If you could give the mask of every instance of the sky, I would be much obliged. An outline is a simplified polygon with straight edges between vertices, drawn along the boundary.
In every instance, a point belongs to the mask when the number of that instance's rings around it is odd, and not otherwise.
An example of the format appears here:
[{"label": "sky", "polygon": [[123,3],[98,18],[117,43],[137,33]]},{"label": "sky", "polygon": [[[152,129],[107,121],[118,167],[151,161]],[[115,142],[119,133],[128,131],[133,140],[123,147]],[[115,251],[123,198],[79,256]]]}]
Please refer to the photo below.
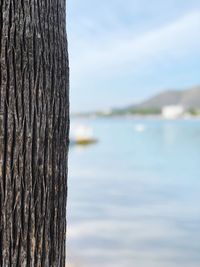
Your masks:
[{"label": "sky", "polygon": [[67,0],[67,26],[70,64],[70,94],[71,108],[72,112],[76,112],[109,109],[113,107],[121,107],[142,101],[150,96],[167,89],[177,89],[181,90],[193,86],[200,85],[200,0],[194,0],[102,0]]}]

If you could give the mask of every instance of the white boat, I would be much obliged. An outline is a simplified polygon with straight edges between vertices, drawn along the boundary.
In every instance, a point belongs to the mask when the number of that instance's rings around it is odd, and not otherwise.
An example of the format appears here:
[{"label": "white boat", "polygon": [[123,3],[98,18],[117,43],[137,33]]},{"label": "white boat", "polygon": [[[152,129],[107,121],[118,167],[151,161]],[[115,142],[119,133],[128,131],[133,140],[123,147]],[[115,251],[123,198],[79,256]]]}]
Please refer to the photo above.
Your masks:
[{"label": "white boat", "polygon": [[143,124],[137,124],[134,126],[134,130],[137,132],[144,132],[146,130],[146,126]]},{"label": "white boat", "polygon": [[81,125],[77,125],[79,126],[72,127],[71,131],[71,135],[70,142],[71,144],[84,145],[93,144],[91,143],[96,143],[97,141],[98,140],[93,137],[93,129],[89,127]]}]

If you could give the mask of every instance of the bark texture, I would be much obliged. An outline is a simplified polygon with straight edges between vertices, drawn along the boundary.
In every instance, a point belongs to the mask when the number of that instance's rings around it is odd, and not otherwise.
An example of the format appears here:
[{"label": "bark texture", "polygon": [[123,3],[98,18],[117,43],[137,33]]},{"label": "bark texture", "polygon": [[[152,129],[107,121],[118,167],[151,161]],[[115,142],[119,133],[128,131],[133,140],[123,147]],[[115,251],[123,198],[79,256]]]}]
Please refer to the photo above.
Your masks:
[{"label": "bark texture", "polygon": [[69,79],[65,18],[65,0],[0,0],[0,267],[23,267],[28,266],[41,267],[65,267],[66,212],[67,174],[68,131],[69,127],[68,97]]}]

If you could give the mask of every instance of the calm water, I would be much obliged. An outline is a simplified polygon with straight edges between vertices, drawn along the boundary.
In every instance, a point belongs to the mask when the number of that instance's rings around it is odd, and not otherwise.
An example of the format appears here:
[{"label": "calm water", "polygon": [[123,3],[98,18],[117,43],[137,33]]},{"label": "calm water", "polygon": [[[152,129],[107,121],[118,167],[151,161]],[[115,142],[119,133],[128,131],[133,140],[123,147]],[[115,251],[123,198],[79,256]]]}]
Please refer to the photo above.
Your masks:
[{"label": "calm water", "polygon": [[70,148],[70,161],[68,210],[68,258],[78,267],[200,267],[200,121],[145,121],[122,119],[99,119],[88,121],[82,121],[81,124],[92,126],[100,143],[83,148],[75,147]]}]

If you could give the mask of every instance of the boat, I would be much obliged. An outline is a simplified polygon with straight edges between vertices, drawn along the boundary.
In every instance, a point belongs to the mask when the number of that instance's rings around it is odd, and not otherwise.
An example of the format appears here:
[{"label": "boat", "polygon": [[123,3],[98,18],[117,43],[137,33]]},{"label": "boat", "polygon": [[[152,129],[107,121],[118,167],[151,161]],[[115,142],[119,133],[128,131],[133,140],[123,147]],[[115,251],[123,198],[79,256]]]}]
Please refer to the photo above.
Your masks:
[{"label": "boat", "polygon": [[146,126],[143,124],[137,124],[134,126],[134,130],[137,132],[141,132],[140,133],[145,131],[146,130]]},{"label": "boat", "polygon": [[98,140],[97,139],[93,137],[93,132],[92,128],[86,126],[80,125],[77,126],[71,129],[71,134],[70,143],[73,145],[88,145],[93,144],[98,142]]}]

